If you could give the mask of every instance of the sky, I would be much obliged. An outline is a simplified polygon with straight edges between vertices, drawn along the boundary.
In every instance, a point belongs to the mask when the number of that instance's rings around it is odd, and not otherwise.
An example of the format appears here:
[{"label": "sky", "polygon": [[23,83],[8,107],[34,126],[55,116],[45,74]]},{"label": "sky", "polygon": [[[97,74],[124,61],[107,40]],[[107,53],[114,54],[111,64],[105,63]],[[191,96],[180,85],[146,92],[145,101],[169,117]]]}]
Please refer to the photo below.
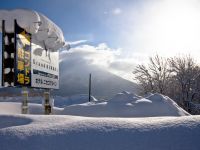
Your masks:
[{"label": "sky", "polygon": [[[23,8],[32,9],[44,14],[58,25],[62,30],[66,39],[71,45],[70,53],[76,52],[77,56],[77,59],[81,59],[88,63],[88,65],[95,65],[111,72],[126,79],[133,81],[132,71],[137,64],[145,63],[148,61],[148,57],[157,54],[166,57],[185,54],[189,54],[199,61],[200,43],[199,45],[200,35],[200,0],[43,0],[39,1],[33,0],[1,0],[0,9],[8,9]],[[62,51],[60,62],[64,60],[66,53]],[[75,65],[77,60],[73,59],[74,63]]]}]

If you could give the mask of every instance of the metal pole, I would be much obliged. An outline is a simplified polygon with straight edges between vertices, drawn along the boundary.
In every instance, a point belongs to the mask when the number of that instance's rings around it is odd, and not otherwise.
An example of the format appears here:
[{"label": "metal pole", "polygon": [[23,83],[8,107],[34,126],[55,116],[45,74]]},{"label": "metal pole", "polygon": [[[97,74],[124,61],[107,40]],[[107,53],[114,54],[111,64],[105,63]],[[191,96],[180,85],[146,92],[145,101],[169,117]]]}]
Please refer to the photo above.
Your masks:
[{"label": "metal pole", "polygon": [[1,85],[4,86],[4,56],[5,42],[5,38],[4,40],[5,36],[5,20],[2,20],[2,72],[1,76],[2,74]]},{"label": "metal pole", "polygon": [[91,74],[90,72],[89,79],[89,103],[91,100]]},{"label": "metal pole", "polygon": [[23,96],[22,103],[22,114],[28,114],[28,91],[26,87],[23,87],[22,90],[22,98]]}]

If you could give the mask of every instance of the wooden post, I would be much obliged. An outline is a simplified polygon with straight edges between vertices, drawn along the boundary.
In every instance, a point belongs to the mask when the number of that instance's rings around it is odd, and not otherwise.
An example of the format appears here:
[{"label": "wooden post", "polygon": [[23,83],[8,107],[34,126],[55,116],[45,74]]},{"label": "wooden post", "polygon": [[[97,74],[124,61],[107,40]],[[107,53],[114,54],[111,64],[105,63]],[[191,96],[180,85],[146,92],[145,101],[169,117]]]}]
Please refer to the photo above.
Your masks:
[{"label": "wooden post", "polygon": [[89,103],[91,100],[91,74],[90,72],[89,79]]},{"label": "wooden post", "polygon": [[21,105],[22,110],[22,114],[28,114],[28,91],[26,87],[23,87],[22,90],[22,99],[23,97],[22,102],[22,107]]},{"label": "wooden post", "polygon": [[45,91],[44,94],[44,111],[45,109],[44,114],[49,115],[51,112],[51,108],[52,110],[50,103],[50,90],[49,89]]}]

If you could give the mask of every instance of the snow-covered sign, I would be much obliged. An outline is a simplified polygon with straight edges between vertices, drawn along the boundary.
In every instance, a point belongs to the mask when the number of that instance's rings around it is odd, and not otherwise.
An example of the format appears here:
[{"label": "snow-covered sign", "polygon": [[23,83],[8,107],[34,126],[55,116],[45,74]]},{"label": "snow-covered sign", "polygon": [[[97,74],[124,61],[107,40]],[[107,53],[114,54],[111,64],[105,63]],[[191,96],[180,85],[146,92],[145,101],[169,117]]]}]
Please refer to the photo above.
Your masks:
[{"label": "snow-covered sign", "polygon": [[37,12],[31,10],[21,9],[17,9],[13,10],[0,10],[0,32],[2,32],[3,37],[2,42],[3,40],[3,57],[2,82],[3,86],[24,86],[40,88],[46,88],[59,89],[59,54],[58,50],[61,48],[69,48],[69,45],[65,41],[62,30],[55,24],[49,19],[45,16]]}]

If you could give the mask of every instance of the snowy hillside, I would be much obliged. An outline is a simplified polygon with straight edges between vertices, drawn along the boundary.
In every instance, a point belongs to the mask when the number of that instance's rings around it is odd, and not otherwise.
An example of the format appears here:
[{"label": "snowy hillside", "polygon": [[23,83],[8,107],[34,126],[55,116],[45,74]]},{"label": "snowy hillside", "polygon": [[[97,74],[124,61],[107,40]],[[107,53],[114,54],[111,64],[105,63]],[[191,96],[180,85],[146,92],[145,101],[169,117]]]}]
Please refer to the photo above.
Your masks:
[{"label": "snowy hillside", "polygon": [[[138,90],[138,85],[135,83],[124,79],[120,77],[109,72],[103,68],[101,68],[95,65],[88,65],[86,61],[81,57],[80,56],[73,53],[69,53],[65,54],[61,54],[61,60],[63,56],[64,58],[60,63],[60,68],[63,68],[63,72],[60,76],[60,90],[54,92],[58,95],[66,96],[67,95],[73,95],[77,93],[88,93],[88,82],[89,74],[92,73],[92,93],[95,97],[100,98],[98,97],[105,98],[110,98],[114,96],[115,94],[120,92],[124,90],[129,91],[136,93],[140,90]],[[76,73],[78,69],[82,73]],[[74,59],[78,60],[74,64]],[[68,68],[67,70],[64,68]]]},{"label": "snowy hillside", "polygon": [[147,118],[92,118],[68,116],[33,116],[29,115],[25,116],[19,115],[0,115],[1,124],[0,125],[0,140],[1,150],[62,150],[66,149],[73,150],[146,150],[199,150],[200,145],[199,141],[200,133],[200,116],[179,117]]}]

